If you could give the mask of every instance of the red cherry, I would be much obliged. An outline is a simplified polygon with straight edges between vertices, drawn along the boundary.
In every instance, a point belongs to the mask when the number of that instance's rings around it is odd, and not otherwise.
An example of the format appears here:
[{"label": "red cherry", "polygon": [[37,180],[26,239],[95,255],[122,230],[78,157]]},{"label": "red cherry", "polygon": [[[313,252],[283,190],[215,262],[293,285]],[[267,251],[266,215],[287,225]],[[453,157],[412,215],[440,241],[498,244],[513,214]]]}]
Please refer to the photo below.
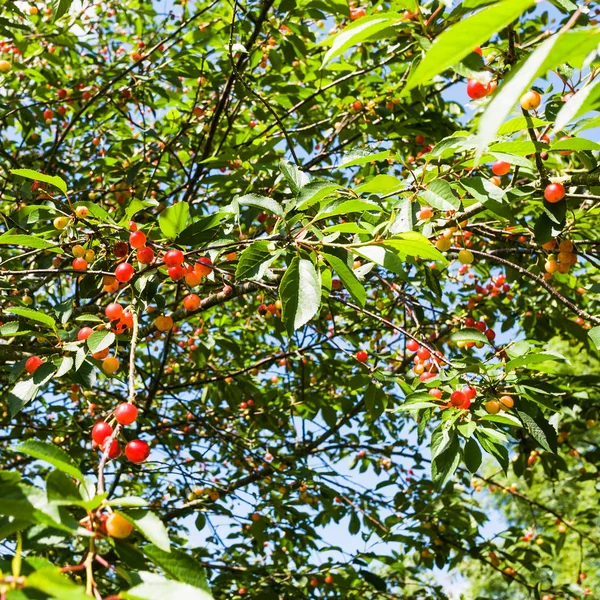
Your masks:
[{"label": "red cherry", "polygon": [[566,194],[566,191],[564,187],[561,183],[552,183],[547,186],[544,191],[544,196],[547,201],[551,203],[556,203],[563,199]]},{"label": "red cherry", "polygon": [[426,371],[420,375],[420,380],[421,382],[425,382],[437,376],[436,375],[436,374],[432,372]]},{"label": "red cherry", "polygon": [[209,275],[212,270],[212,260],[208,257],[202,257],[198,259],[198,260],[195,266],[195,270],[197,274],[203,277]]},{"label": "red cherry", "polygon": [[137,259],[139,263],[144,264],[149,264],[153,262],[155,254],[152,248],[144,246],[138,250],[137,255]]},{"label": "red cherry", "polygon": [[500,176],[506,175],[510,170],[511,166],[508,162],[500,160],[496,160],[492,165],[492,171],[495,175]]},{"label": "red cherry", "polygon": [[168,273],[169,277],[175,281],[178,281],[182,279],[185,275],[185,270],[183,267],[179,266],[173,266],[168,269]]},{"label": "red cherry", "polygon": [[406,344],[407,350],[412,351],[410,352],[415,352],[418,350],[419,346],[418,342],[412,339],[409,339]]},{"label": "red cherry", "polygon": [[460,407],[464,404],[467,399],[466,395],[461,391],[459,390],[455,390],[451,395],[451,404],[455,407]]},{"label": "red cherry", "polygon": [[123,241],[118,241],[120,242],[115,243],[113,250],[114,255],[118,258],[123,258],[127,255],[129,251],[129,247],[127,243]]},{"label": "red cherry", "polygon": [[79,341],[87,340],[93,332],[93,328],[85,326],[87,327],[82,327],[79,331],[77,336]]},{"label": "red cherry", "polygon": [[128,282],[133,276],[135,272],[134,267],[129,263],[125,262],[118,265],[115,271],[115,276],[118,281],[124,283]]},{"label": "red cherry", "polygon": [[118,320],[122,317],[123,313],[123,308],[121,304],[115,303],[110,303],[105,309],[105,314],[111,321]]},{"label": "red cherry", "polygon": [[138,464],[144,462],[148,457],[150,453],[150,448],[148,444],[141,440],[137,439],[126,444],[125,450],[125,454],[128,459],[132,462]]},{"label": "red cherry", "polygon": [[417,352],[417,356],[422,360],[424,361],[428,359],[431,355],[431,352],[426,348],[424,347],[420,347]]},{"label": "red cherry", "polygon": [[110,437],[113,433],[113,429],[109,423],[103,422],[97,422],[92,429],[91,437],[93,441],[99,445],[102,446],[106,439]]},{"label": "red cherry", "polygon": [[464,403],[458,407],[463,410],[467,410],[469,409],[471,404],[471,400],[468,398],[466,398]]},{"label": "red cherry", "polygon": [[130,425],[137,419],[138,411],[135,405],[131,403],[121,403],[116,409],[114,414],[116,421],[122,425]]},{"label": "red cherry", "polygon": [[363,350],[359,350],[356,354],[356,358],[358,362],[363,363],[365,363],[368,359],[368,354],[367,352]]},{"label": "red cherry", "polygon": [[87,270],[88,264],[88,263],[84,258],[78,257],[73,260],[72,265],[73,269],[79,271],[83,271]]},{"label": "red cherry", "polygon": [[136,232],[138,229],[137,224],[133,221],[129,221],[129,230],[132,232]]},{"label": "red cherry", "polygon": [[425,140],[424,136],[420,135],[417,135],[415,138],[415,143],[419,145],[423,145],[425,144]]},{"label": "red cherry", "polygon": [[462,392],[468,400],[472,400],[476,396],[477,392],[476,388],[472,386],[465,386],[462,388]]},{"label": "red cherry", "polygon": [[493,341],[494,340],[496,336],[495,332],[491,329],[487,329],[484,333],[484,334],[489,341]]},{"label": "red cherry", "polygon": [[113,440],[113,441],[109,450],[108,456],[111,460],[112,459],[118,458],[121,454],[121,448],[118,440],[117,439]]},{"label": "red cherry", "polygon": [[489,92],[488,86],[483,85],[480,81],[473,79],[468,79],[466,90],[469,97],[473,99],[479,99],[485,97]]},{"label": "red cherry", "polygon": [[130,236],[129,243],[132,248],[138,249],[143,248],[146,244],[146,235],[141,231],[133,231]]},{"label": "red cherry", "polygon": [[198,295],[194,294],[189,294],[184,298],[183,303],[184,308],[189,311],[195,311],[200,307],[201,301]]},{"label": "red cherry", "polygon": [[474,325],[476,329],[483,333],[487,330],[487,326],[485,322],[483,321],[477,321]]},{"label": "red cherry", "polygon": [[57,93],[58,98],[61,100],[65,99],[67,97],[68,93],[66,89],[59,89]]},{"label": "red cherry", "polygon": [[475,320],[471,317],[467,317],[465,320],[465,327],[469,328],[473,328],[475,324]]},{"label": "red cherry", "polygon": [[442,398],[442,390],[441,390],[437,388],[433,388],[429,390],[429,394],[438,400]]},{"label": "red cherry", "polygon": [[44,362],[39,356],[33,356],[26,360],[25,367],[26,371],[30,374],[33,374]]},{"label": "red cherry", "polygon": [[133,315],[130,311],[126,311],[121,315],[120,320],[120,324],[126,327],[131,329],[133,326]]},{"label": "red cherry", "polygon": [[181,266],[184,261],[184,254],[179,250],[169,250],[164,256],[163,261],[167,267],[174,267]]},{"label": "red cherry", "polygon": [[48,109],[47,109],[43,111],[43,116],[45,120],[52,119],[54,115],[54,113],[52,110]]},{"label": "red cherry", "polygon": [[481,47],[478,46],[474,48],[473,51],[474,52],[482,56],[482,51]]}]

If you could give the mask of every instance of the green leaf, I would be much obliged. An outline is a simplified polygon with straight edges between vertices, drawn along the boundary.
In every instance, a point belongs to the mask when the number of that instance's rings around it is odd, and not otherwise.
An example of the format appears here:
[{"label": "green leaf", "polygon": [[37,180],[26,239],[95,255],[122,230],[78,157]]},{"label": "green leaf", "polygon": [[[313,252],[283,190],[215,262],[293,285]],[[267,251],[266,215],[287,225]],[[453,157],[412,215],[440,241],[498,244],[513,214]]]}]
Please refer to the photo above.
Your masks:
[{"label": "green leaf", "polygon": [[328,205],[318,213],[314,219],[316,221],[335,216],[368,211],[378,212],[382,212],[382,208],[378,204],[364,200],[346,200],[335,204],[336,205]]},{"label": "green leaf", "polygon": [[321,298],[321,281],[312,261],[296,256],[287,269],[281,281],[279,291],[282,304],[282,320],[290,332],[302,327],[316,315],[319,309]]},{"label": "green leaf", "polygon": [[99,352],[109,347],[113,344],[116,339],[114,333],[106,330],[101,330],[93,332],[87,340],[87,345],[90,351],[93,353]]},{"label": "green leaf", "polygon": [[27,576],[27,587],[39,590],[58,600],[89,600],[89,596],[85,595],[85,590],[68,579],[66,575],[61,573],[60,569],[52,567],[48,567],[35,571]]},{"label": "green leaf", "polygon": [[489,344],[490,342],[483,333],[476,329],[470,328],[466,328],[464,329],[456,330],[450,335],[450,339],[455,342],[465,342],[469,341],[476,342],[480,342],[485,344]]},{"label": "green leaf", "polygon": [[490,437],[490,431],[481,427],[476,430],[475,435],[484,450],[493,456],[498,462],[505,473],[507,472],[509,461],[508,452],[506,448],[503,444],[496,441]]},{"label": "green leaf", "polygon": [[105,502],[109,506],[132,507],[141,507],[150,505],[146,499],[134,496],[123,496],[125,497],[115,498]]},{"label": "green leaf", "polygon": [[540,445],[544,449],[551,452],[556,453],[557,449],[557,435],[555,430],[548,422],[539,410],[533,405],[526,405],[524,404],[519,407],[515,406],[514,410],[522,422],[524,427],[528,432]]},{"label": "green leaf", "polygon": [[390,239],[383,242],[386,247],[392,248],[396,251],[403,257],[409,256],[426,259],[447,262],[446,258],[439,252],[427,238],[420,233],[415,231],[409,231],[397,235]]},{"label": "green leaf", "polygon": [[460,464],[461,458],[461,448],[459,440],[455,434],[451,432],[450,437],[450,442],[444,450],[436,454],[431,463],[432,481],[440,490],[452,476]]},{"label": "green leaf", "polygon": [[470,54],[474,47],[481,45],[516,19],[528,8],[533,4],[533,0],[506,0],[485,8],[475,14],[451,26],[438,36],[415,71],[411,74],[405,87],[405,93],[417,86],[429,81],[438,74],[443,72],[457,63]]},{"label": "green leaf", "polygon": [[352,248],[353,253],[385,268],[390,271],[401,275],[405,275],[401,261],[396,254],[380,245],[369,245]]},{"label": "green leaf", "polygon": [[526,129],[531,126],[537,128],[544,127],[550,124],[550,122],[534,117],[527,118],[523,116],[520,116],[512,119],[502,124],[498,131],[498,135],[506,135],[518,132]]},{"label": "green leaf", "polygon": [[344,155],[338,164],[336,168],[346,168],[363,165],[368,163],[386,160],[394,155],[390,150],[379,151],[374,153],[367,149],[357,148]]},{"label": "green leaf", "polygon": [[278,256],[274,251],[270,249],[271,243],[264,240],[259,240],[250,245],[240,254],[238,263],[236,269],[236,280],[257,280],[262,278],[266,270],[269,266]]},{"label": "green leaf", "polygon": [[379,385],[371,383],[367,388],[364,399],[366,409],[372,419],[377,419],[384,411],[387,405],[387,398],[385,393]]},{"label": "green leaf", "polygon": [[125,216],[123,220],[123,226],[128,225],[128,222],[138,213],[147,208],[152,207],[158,206],[158,201],[151,199],[145,200],[141,200],[137,198],[133,198],[127,208],[125,212]]},{"label": "green leaf", "polygon": [[51,444],[34,440],[28,440],[15,447],[11,448],[14,452],[28,455],[53,465],[58,469],[82,482],[84,481],[84,476],[70,456],[63,449]]},{"label": "green leaf", "polygon": [[573,150],[574,151],[595,151],[600,150],[600,144],[583,138],[577,138],[573,137],[557,141],[550,146],[550,151]]},{"label": "green leaf", "polygon": [[519,368],[528,368],[533,365],[550,361],[556,361],[565,360],[563,356],[557,353],[551,352],[547,352],[543,353],[530,353],[524,356],[518,357],[508,362],[505,367],[507,372]]},{"label": "green leaf", "polygon": [[588,334],[594,345],[597,350],[600,350],[600,326],[598,326],[591,328],[588,332]]},{"label": "green leaf", "polygon": [[8,393],[8,403],[11,415],[13,417],[27,404],[35,398],[39,390],[40,386],[35,383],[32,378],[30,378],[18,382]]},{"label": "green leaf", "polygon": [[341,186],[329,182],[319,181],[315,181],[307,184],[299,190],[296,207],[297,210],[303,210],[319,202],[323,199],[333,194],[337,190],[339,190]]},{"label": "green leaf", "polygon": [[459,180],[461,185],[472,197],[476,199],[489,210],[497,215],[508,219],[512,219],[514,214],[506,202],[506,196],[503,190],[488,180],[480,177],[473,177]]},{"label": "green leaf", "polygon": [[442,211],[459,210],[461,203],[460,199],[456,197],[449,183],[441,179],[434,179],[429,185],[427,190],[420,192],[418,197],[429,205]]},{"label": "green leaf", "polygon": [[557,114],[552,131],[555,134],[560,131],[580,116],[592,110],[594,111],[600,97],[600,79],[596,78],[588,85],[582,88],[569,98]]},{"label": "green leaf", "polygon": [[137,529],[149,541],[160,549],[166,552],[170,552],[170,543],[166,528],[160,518],[153,513],[147,510],[133,510],[135,511],[121,512],[119,513]]},{"label": "green leaf", "polygon": [[194,246],[204,242],[211,238],[212,234],[211,231],[219,226],[223,221],[227,219],[229,215],[223,212],[218,212],[198,219],[182,231],[177,238],[177,243],[181,245]]},{"label": "green leaf", "polygon": [[56,329],[56,323],[54,319],[48,315],[44,313],[27,308],[16,307],[12,307],[5,310],[6,313],[12,314],[31,320],[35,321],[52,329]]},{"label": "green leaf", "polygon": [[180,582],[188,584],[210,593],[210,590],[203,566],[187,553],[177,549],[173,549],[168,553],[150,544],[143,549],[145,555],[160,568],[170,578]]},{"label": "green leaf", "polygon": [[170,239],[174,239],[185,229],[189,215],[189,206],[187,202],[179,202],[161,212],[158,220],[160,229],[164,236]]},{"label": "green leaf", "polygon": [[359,306],[364,307],[366,300],[366,292],[363,285],[356,276],[351,268],[340,258],[331,254],[326,253],[322,253],[323,258],[328,262],[340,279],[346,289]]},{"label": "green leaf", "polygon": [[399,179],[393,176],[380,174],[376,176],[369,181],[357,187],[355,191],[361,194],[366,193],[370,193],[382,195],[388,194],[401,189],[404,187],[404,183]]},{"label": "green leaf", "polygon": [[255,194],[248,194],[237,198],[234,202],[241,206],[252,206],[274,214],[283,219],[284,213],[283,209],[281,206],[276,200]]},{"label": "green leaf", "polygon": [[[515,68],[499,87],[479,122],[479,128],[477,138],[478,152],[479,156],[487,146],[494,138],[500,126],[523,94],[537,78],[560,65],[569,62],[573,67],[581,66],[586,56],[597,47],[600,33],[596,28],[587,30],[567,31],[553,35],[544,41]],[[484,12],[492,10],[487,8]]]},{"label": "green leaf", "polygon": [[187,600],[212,600],[212,595],[203,590],[184,583],[165,580],[153,580],[153,581],[142,583],[120,594],[125,600],[164,600],[168,599]]},{"label": "green leaf", "polygon": [[466,466],[470,473],[475,473],[481,465],[482,459],[482,453],[478,444],[474,438],[469,438],[466,442],[463,451],[463,459]]},{"label": "green leaf", "polygon": [[67,193],[67,186],[65,181],[61,178],[57,176],[51,176],[28,169],[12,169],[11,173],[18,176],[33,180],[50,184],[57,188],[65,194]]},{"label": "green leaf", "polygon": [[310,176],[306,173],[302,171],[297,167],[286,160],[282,159],[279,164],[280,170],[289,184],[292,193],[298,194],[302,188],[310,182]]},{"label": "green leaf", "polygon": [[405,400],[399,407],[394,410],[399,411],[406,411],[419,410],[425,408],[436,407],[440,405],[439,403],[434,401],[433,397],[427,392],[416,392],[406,396]]},{"label": "green leaf", "polygon": [[[326,65],[336,57],[341,55],[349,48],[365,41],[400,21],[402,17],[395,13],[381,13],[374,16],[366,16],[359,19],[347,26],[340,32],[323,42],[332,45],[325,55],[323,61],[322,66]],[[394,35],[391,31],[389,35]]]},{"label": "green leaf", "polygon": [[22,234],[16,235],[10,235],[6,233],[0,236],[0,245],[12,245],[38,249],[52,249],[52,251],[63,254],[64,252],[62,248],[57,247],[56,243],[47,241],[39,237]]},{"label": "green leaf", "polygon": [[52,0],[52,17],[53,21],[57,20],[65,14],[67,13],[73,1],[74,0]]}]

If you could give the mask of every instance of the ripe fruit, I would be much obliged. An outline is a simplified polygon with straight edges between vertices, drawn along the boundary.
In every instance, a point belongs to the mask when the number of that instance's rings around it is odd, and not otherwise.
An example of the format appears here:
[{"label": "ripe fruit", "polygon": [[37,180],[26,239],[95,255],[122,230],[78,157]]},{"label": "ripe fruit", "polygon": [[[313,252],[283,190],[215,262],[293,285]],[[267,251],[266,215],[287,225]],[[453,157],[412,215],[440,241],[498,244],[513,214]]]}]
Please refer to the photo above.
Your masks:
[{"label": "ripe fruit", "polygon": [[324,579],[325,584],[329,585],[333,585],[334,581],[333,576],[329,575],[327,575]]},{"label": "ripe fruit", "polygon": [[33,356],[26,360],[25,369],[29,374],[33,374],[44,362],[39,356]]},{"label": "ripe fruit", "polygon": [[174,267],[181,266],[184,261],[184,254],[179,250],[169,250],[164,256],[163,260],[165,265],[168,267]]},{"label": "ripe fruit", "polygon": [[77,218],[82,219],[87,217],[89,213],[89,209],[85,206],[80,206],[76,207],[75,212]]},{"label": "ripe fruit", "polygon": [[466,91],[468,96],[472,99],[479,99],[485,97],[489,92],[488,86],[475,79],[469,79],[467,83]]},{"label": "ripe fruit", "polygon": [[504,410],[508,409],[513,408],[514,404],[514,401],[512,397],[507,395],[504,395],[500,397],[499,402],[501,404],[501,408]]},{"label": "ripe fruit", "polygon": [[127,538],[133,530],[133,525],[118,513],[115,512],[110,514],[105,524],[106,530],[108,535],[115,538],[122,539]]},{"label": "ripe fruit", "polygon": [[154,323],[157,329],[162,332],[165,332],[169,330],[173,327],[173,319],[169,316],[164,316],[164,315],[156,318]]},{"label": "ripe fruit", "polygon": [[127,243],[123,241],[118,241],[120,242],[115,243],[113,250],[115,257],[119,258],[123,258],[127,255],[129,251],[129,247]]},{"label": "ripe fruit", "polygon": [[122,317],[123,313],[123,308],[121,304],[115,303],[109,303],[105,309],[105,313],[107,317],[111,320],[118,320]]},{"label": "ripe fruit", "polygon": [[359,350],[356,354],[356,358],[358,362],[363,363],[365,363],[368,359],[368,354],[367,352],[363,350]]},{"label": "ripe fruit", "polygon": [[506,175],[510,170],[510,163],[500,160],[496,160],[492,165],[492,171],[495,175],[500,176]]},{"label": "ripe fruit", "polygon": [[451,395],[451,402],[454,407],[459,407],[463,405],[467,399],[467,397],[463,392],[459,390],[455,390]]},{"label": "ripe fruit", "polygon": [[194,294],[189,294],[184,298],[183,303],[184,308],[189,311],[193,311],[197,310],[200,306],[201,301],[198,295]]},{"label": "ripe fruit", "polygon": [[114,414],[116,421],[122,425],[129,425],[135,421],[138,415],[138,411],[135,405],[131,403],[121,403],[116,409]]},{"label": "ripe fruit", "polygon": [[118,370],[120,365],[120,361],[115,357],[107,357],[102,364],[102,368],[105,373],[110,375],[114,373]]},{"label": "ripe fruit", "polygon": [[547,201],[551,203],[556,203],[563,199],[566,193],[564,186],[560,183],[551,183],[545,188],[544,192],[544,196]]},{"label": "ripe fruit", "polygon": [[99,445],[102,446],[105,441],[112,435],[113,429],[109,423],[103,422],[98,422],[93,426],[91,436],[93,441]]},{"label": "ripe fruit", "polygon": [[358,100],[357,100],[353,102],[352,107],[355,111],[360,111],[362,108],[362,102]]},{"label": "ripe fruit", "polygon": [[541,102],[541,97],[539,93],[533,90],[530,90],[523,95],[520,100],[520,104],[523,109],[527,111],[537,109]]},{"label": "ripe fruit", "polygon": [[114,439],[112,443],[109,450],[108,455],[109,458],[112,459],[118,458],[121,454],[121,448],[118,440]]},{"label": "ripe fruit", "polygon": [[80,329],[77,336],[79,341],[87,340],[92,334],[94,330],[90,327],[85,326]]},{"label": "ripe fruit", "polygon": [[132,248],[139,249],[143,248],[146,244],[146,235],[141,231],[135,231],[130,234],[129,243]]},{"label": "ripe fruit", "polygon": [[485,403],[485,408],[488,413],[492,414],[496,414],[500,411],[501,407],[500,403],[496,400],[491,400]]},{"label": "ripe fruit", "polygon": [[73,269],[79,271],[83,271],[87,270],[88,265],[87,261],[83,258],[75,258],[72,263],[72,265]]},{"label": "ripe fruit", "polygon": [[420,135],[417,135],[415,138],[415,143],[419,145],[424,145],[426,140],[425,140],[424,136]]},{"label": "ripe fruit", "polygon": [[458,259],[460,263],[465,264],[471,264],[474,260],[474,256],[471,251],[467,250],[468,249],[464,249],[458,252]]},{"label": "ripe fruit", "polygon": [[195,266],[195,271],[200,277],[204,277],[208,275],[212,272],[212,262],[210,258],[206,257],[202,257],[198,259],[198,260]]},{"label": "ripe fruit", "polygon": [[53,110],[47,109],[43,111],[43,116],[45,120],[49,120],[53,118],[54,114]]},{"label": "ripe fruit", "polygon": [[133,276],[135,272],[134,267],[129,263],[125,262],[118,265],[115,271],[115,276],[118,281],[124,283],[128,282]]},{"label": "ripe fruit", "polygon": [[11,69],[11,65],[8,61],[4,60],[0,60],[0,72],[5,73],[9,72]]},{"label": "ripe fruit", "polygon": [[104,348],[106,349],[100,351],[92,353],[92,357],[97,360],[102,360],[108,356],[110,349],[108,348]]},{"label": "ripe fruit", "polygon": [[86,251],[84,247],[78,244],[72,247],[72,253],[75,258],[79,258],[84,256]]},{"label": "ripe fruit", "polygon": [[180,280],[184,277],[186,272],[184,268],[180,266],[173,266],[168,269],[168,274],[171,279],[175,281],[179,281]]},{"label": "ripe fruit", "polygon": [[433,215],[433,210],[429,207],[423,207],[417,214],[418,219],[423,220],[430,219]]},{"label": "ripe fruit", "polygon": [[148,444],[141,440],[137,439],[128,443],[125,448],[125,454],[128,459],[132,462],[138,464],[144,462],[148,457],[150,453],[150,448]]},{"label": "ripe fruit", "polygon": [[410,339],[407,342],[406,346],[408,350],[412,352],[416,352],[418,350],[419,346],[418,342],[416,340]]},{"label": "ripe fruit", "polygon": [[53,222],[53,226],[58,230],[63,230],[67,227],[68,223],[68,219],[63,216],[59,216],[61,217],[56,217]]},{"label": "ripe fruit", "polygon": [[139,263],[144,264],[150,264],[153,262],[155,254],[152,248],[144,246],[138,250],[137,255],[137,259]]}]

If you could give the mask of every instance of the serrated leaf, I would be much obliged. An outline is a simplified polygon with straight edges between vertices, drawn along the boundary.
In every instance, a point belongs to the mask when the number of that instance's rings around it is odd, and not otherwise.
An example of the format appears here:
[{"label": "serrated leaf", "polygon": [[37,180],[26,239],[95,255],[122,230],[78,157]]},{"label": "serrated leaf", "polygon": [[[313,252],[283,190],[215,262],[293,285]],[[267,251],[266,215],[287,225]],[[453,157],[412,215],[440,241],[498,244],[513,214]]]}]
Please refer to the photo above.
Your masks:
[{"label": "serrated leaf", "polygon": [[162,569],[168,577],[177,581],[188,584],[210,593],[210,590],[203,566],[187,553],[177,549],[173,549],[168,553],[152,545],[144,547],[144,554],[155,564]]},{"label": "serrated leaf", "polygon": [[61,572],[59,568],[51,567],[41,569],[37,570],[27,576],[27,587],[39,590],[44,593],[57,600],[89,600],[89,596],[86,595],[83,587],[77,585],[68,579],[66,575]]},{"label": "serrated leaf", "polygon": [[392,248],[403,257],[409,256],[426,259],[439,261],[446,263],[446,259],[425,236],[418,232],[414,231],[409,231],[397,235],[383,242],[386,247]]},{"label": "serrated leaf", "polygon": [[346,168],[363,165],[368,163],[386,160],[394,155],[390,150],[379,151],[374,153],[366,149],[358,148],[344,155],[338,164],[336,168]]},{"label": "serrated leaf", "polygon": [[461,460],[461,447],[458,438],[453,432],[450,436],[449,444],[441,451],[436,454],[431,463],[431,468],[432,480],[438,489],[442,488],[455,472]]},{"label": "serrated leaf", "polygon": [[326,253],[322,253],[323,258],[328,262],[342,282],[344,286],[359,306],[364,307],[366,300],[366,292],[363,285],[356,276],[351,268],[340,258],[331,254]]},{"label": "serrated leaf", "polygon": [[236,269],[236,280],[257,280],[262,278],[266,270],[272,262],[278,255],[269,249],[271,244],[267,241],[259,240],[250,245],[240,254],[238,263]]},{"label": "serrated leaf", "polygon": [[353,46],[365,41],[400,21],[402,17],[395,13],[381,13],[375,16],[366,16],[361,18],[347,26],[343,30],[324,42],[332,45],[324,57],[322,66],[326,65],[332,60]]},{"label": "serrated leaf", "polygon": [[600,326],[597,326],[592,328],[588,331],[588,335],[592,341],[594,345],[597,350],[600,350]]},{"label": "serrated leaf", "polygon": [[284,323],[290,332],[302,327],[316,315],[319,309],[321,298],[321,283],[312,261],[296,256],[287,269],[281,281],[279,291],[282,304],[282,317]]},{"label": "serrated leaf", "polygon": [[84,481],[84,476],[70,456],[62,449],[52,444],[34,440],[28,440],[11,449],[15,452],[28,455],[53,465],[55,467],[61,471],[68,474],[82,482]]},{"label": "serrated leaf", "polygon": [[234,202],[241,206],[252,206],[271,213],[283,219],[284,213],[283,209],[281,206],[276,200],[255,194],[248,194],[237,198]]},{"label": "serrated leaf", "polygon": [[67,13],[73,1],[74,0],[52,0],[52,17],[53,21],[57,20]]},{"label": "serrated leaf", "polygon": [[418,197],[429,205],[442,211],[459,210],[461,203],[460,199],[456,197],[449,183],[441,179],[435,179],[429,184],[427,189],[419,193]]},{"label": "serrated leaf", "polygon": [[62,254],[64,250],[56,245],[56,243],[47,241],[39,237],[22,234],[15,235],[7,234],[0,235],[0,245],[11,245],[39,249],[50,249],[54,252]]},{"label": "serrated leaf", "polygon": [[528,368],[533,365],[550,361],[555,361],[566,360],[563,356],[557,353],[549,352],[543,353],[530,353],[526,355],[518,357],[510,361],[506,365],[506,371],[508,372],[517,368]]},{"label": "serrated leaf", "polygon": [[401,189],[404,187],[404,183],[398,178],[388,175],[381,174],[376,176],[369,181],[357,187],[355,191],[360,194],[369,193],[384,195]]},{"label": "serrated leaf", "polygon": [[8,403],[11,415],[13,417],[28,403],[35,398],[39,390],[39,386],[34,382],[32,378],[29,378],[18,382],[8,393]]},{"label": "serrated leaf", "polygon": [[148,506],[149,502],[143,498],[138,497],[134,496],[123,496],[125,497],[115,498],[105,502],[109,506],[132,507],[139,507]]},{"label": "serrated leaf", "polygon": [[382,212],[382,207],[375,203],[364,200],[345,200],[333,205],[329,204],[318,213],[314,219],[315,222],[326,218],[330,218],[334,216],[369,211],[378,212]]},{"label": "serrated leaf", "polygon": [[73,366],[74,362],[73,358],[69,356],[64,356],[56,373],[55,376],[57,378],[61,377],[70,371]]},{"label": "serrated leaf", "polygon": [[89,349],[92,353],[100,352],[105,349],[110,347],[116,339],[114,333],[107,330],[99,330],[91,334],[87,340],[87,345]]},{"label": "serrated leaf", "polygon": [[185,229],[189,215],[189,206],[187,202],[179,202],[161,212],[158,220],[160,229],[164,236],[170,239],[175,239]]},{"label": "serrated leaf", "polygon": [[550,151],[560,151],[564,150],[581,151],[595,151],[600,150],[600,144],[584,138],[579,138],[573,137],[556,141],[550,146]]},{"label": "serrated leaf", "polygon": [[56,330],[56,322],[53,318],[46,314],[32,309],[19,307],[12,307],[5,310],[6,313],[13,314],[36,322]]},{"label": "serrated leaf", "polygon": [[519,407],[515,406],[514,410],[523,424],[524,427],[533,438],[539,443],[541,447],[548,451],[555,453],[557,450],[557,435],[555,430],[548,422],[539,410],[533,406],[525,406],[523,405]]},{"label": "serrated leaf", "polygon": [[205,591],[185,583],[165,580],[147,582],[137,585],[120,594],[125,600],[163,600],[167,599],[188,600],[212,600],[212,595]]},{"label": "serrated leaf", "polygon": [[450,339],[455,342],[466,342],[470,341],[475,342],[480,342],[485,344],[489,344],[489,341],[483,333],[476,329],[470,328],[467,328],[458,330],[452,332]]},{"label": "serrated leaf", "polygon": [[425,408],[436,407],[441,405],[437,402],[435,402],[432,396],[427,392],[416,392],[406,396],[405,400],[399,407],[394,410],[399,411],[406,411],[419,410]]},{"label": "serrated leaf", "polygon": [[12,169],[11,173],[18,176],[37,181],[47,183],[57,188],[65,194],[67,193],[67,186],[65,181],[61,178],[57,176],[51,176],[40,173],[30,169]]},{"label": "serrated leaf", "polygon": [[211,238],[214,233],[212,230],[216,228],[231,215],[224,212],[219,212],[205,217],[201,217],[195,221],[181,232],[177,238],[177,243],[181,245],[192,246],[197,245]]},{"label": "serrated leaf", "polygon": [[475,14],[456,23],[448,28],[440,35],[436,39],[415,71],[411,74],[405,87],[405,93],[417,86],[432,80],[436,76],[454,65],[470,54],[475,46],[479,46],[487,42],[490,38],[519,17],[527,8],[533,4],[533,0],[505,0],[486,8]]},{"label": "serrated leaf", "polygon": [[170,552],[170,543],[167,531],[163,523],[157,515],[147,510],[133,510],[135,511],[122,512],[118,513],[128,521],[149,541],[160,549],[166,552]]},{"label": "serrated leaf", "polygon": [[333,194],[337,190],[339,190],[341,186],[329,182],[316,181],[308,183],[299,190],[297,199],[296,210],[302,210],[319,202],[323,199]]},{"label": "serrated leaf", "polygon": [[298,194],[302,188],[308,184],[311,180],[310,175],[301,170],[297,167],[286,160],[282,159],[279,164],[280,170],[289,184],[292,193]]}]

